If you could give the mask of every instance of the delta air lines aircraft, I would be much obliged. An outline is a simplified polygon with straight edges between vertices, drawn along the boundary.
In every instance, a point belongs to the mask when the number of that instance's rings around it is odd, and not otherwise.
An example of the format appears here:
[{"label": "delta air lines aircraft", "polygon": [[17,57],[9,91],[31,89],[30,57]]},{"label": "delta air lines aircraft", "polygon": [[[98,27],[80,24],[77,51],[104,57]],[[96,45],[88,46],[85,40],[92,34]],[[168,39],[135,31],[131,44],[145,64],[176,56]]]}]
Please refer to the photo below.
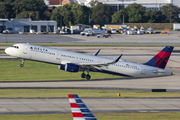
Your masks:
[{"label": "delta air lines aircraft", "polygon": [[[19,66],[23,67],[25,59],[42,62],[58,65],[59,70],[64,70],[68,72],[75,72],[82,71],[81,77],[87,79],[88,81],[91,77],[89,74],[90,71],[99,72],[115,75],[125,76],[132,77],[155,77],[159,76],[172,75],[172,72],[164,69],[169,59],[174,47],[170,46],[167,46],[151,59],[146,63],[142,64],[131,62],[125,61],[120,59],[122,55],[121,55],[116,59],[107,58],[98,56],[99,50],[94,54],[92,55],[80,53],[69,51],[58,49],[40,46],[29,44],[21,43],[17,43],[19,44],[14,44],[14,45],[5,49],[5,52],[10,55],[15,57],[22,58],[22,64]],[[87,74],[84,73],[86,70]]]}]

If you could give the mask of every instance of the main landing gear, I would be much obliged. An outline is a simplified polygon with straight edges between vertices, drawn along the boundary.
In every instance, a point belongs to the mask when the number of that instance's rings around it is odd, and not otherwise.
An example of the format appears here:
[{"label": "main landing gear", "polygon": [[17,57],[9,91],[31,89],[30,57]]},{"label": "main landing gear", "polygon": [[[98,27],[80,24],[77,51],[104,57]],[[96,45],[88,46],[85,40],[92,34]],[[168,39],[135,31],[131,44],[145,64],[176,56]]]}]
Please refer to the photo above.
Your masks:
[{"label": "main landing gear", "polygon": [[20,67],[24,67],[24,65],[25,59],[22,59],[22,64],[20,64]]},{"label": "main landing gear", "polygon": [[90,74],[89,76],[89,71],[87,71],[87,76],[84,72],[83,70],[83,73],[81,75],[82,78],[86,78],[88,80],[92,79],[91,78]]}]

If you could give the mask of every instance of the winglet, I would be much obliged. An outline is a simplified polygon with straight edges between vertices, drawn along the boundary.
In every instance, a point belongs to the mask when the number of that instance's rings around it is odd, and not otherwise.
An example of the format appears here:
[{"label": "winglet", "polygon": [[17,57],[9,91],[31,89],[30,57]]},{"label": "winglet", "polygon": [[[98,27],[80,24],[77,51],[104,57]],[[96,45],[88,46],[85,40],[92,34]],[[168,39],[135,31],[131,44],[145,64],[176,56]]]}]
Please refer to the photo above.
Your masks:
[{"label": "winglet", "polygon": [[73,117],[73,120],[97,120],[95,116],[93,114],[83,102],[80,97],[76,94],[70,94],[68,95],[70,104]]},{"label": "winglet", "polygon": [[94,52],[93,56],[97,56],[100,51],[100,49],[95,53]]},{"label": "winglet", "polygon": [[119,60],[122,56],[124,54],[122,54],[114,61],[115,63],[119,61]]}]

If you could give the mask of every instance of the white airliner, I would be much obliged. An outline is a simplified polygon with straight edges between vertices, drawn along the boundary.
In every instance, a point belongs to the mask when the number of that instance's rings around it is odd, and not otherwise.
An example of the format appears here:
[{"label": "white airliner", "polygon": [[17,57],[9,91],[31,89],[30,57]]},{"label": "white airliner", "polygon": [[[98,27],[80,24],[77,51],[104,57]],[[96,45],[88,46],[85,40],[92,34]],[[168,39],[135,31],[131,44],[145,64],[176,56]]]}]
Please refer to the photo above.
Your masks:
[{"label": "white airliner", "polygon": [[73,120],[97,120],[95,116],[93,114],[83,102],[80,97],[76,94],[70,94],[68,95],[71,109],[72,112]]},{"label": "white airliner", "polygon": [[[25,59],[42,62],[58,65],[59,70],[64,70],[70,72],[75,72],[82,71],[81,77],[86,79],[88,80],[92,77],[89,75],[89,71],[92,71],[106,73],[114,75],[116,75],[134,77],[155,77],[159,76],[172,75],[172,72],[164,69],[168,61],[172,51],[174,47],[170,46],[167,46],[156,55],[150,60],[146,63],[142,64],[120,60],[120,59],[122,55],[121,55],[116,59],[107,58],[98,56],[99,50],[93,55],[86,54],[69,51],[58,49],[40,46],[30,44],[20,43],[19,43],[5,49],[5,52],[10,55],[15,57],[22,58],[22,64],[19,66],[23,67],[24,61]],[[86,71],[87,75],[83,72]]]}]

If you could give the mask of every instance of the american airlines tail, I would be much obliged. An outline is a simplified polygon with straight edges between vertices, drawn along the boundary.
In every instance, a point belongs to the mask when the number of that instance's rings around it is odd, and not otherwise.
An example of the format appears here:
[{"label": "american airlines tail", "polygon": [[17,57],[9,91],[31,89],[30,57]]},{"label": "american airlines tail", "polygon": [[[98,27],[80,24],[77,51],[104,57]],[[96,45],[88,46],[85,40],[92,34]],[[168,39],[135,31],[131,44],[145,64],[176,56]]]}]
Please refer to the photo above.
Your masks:
[{"label": "american airlines tail", "polygon": [[165,68],[168,61],[172,52],[174,47],[170,46],[167,46],[162,50],[150,60],[146,63],[144,64],[147,65],[160,68],[164,69]]},{"label": "american airlines tail", "polygon": [[71,109],[73,117],[73,120],[97,120],[96,118],[93,114],[83,102],[80,97],[76,94],[70,94],[68,95]]}]

